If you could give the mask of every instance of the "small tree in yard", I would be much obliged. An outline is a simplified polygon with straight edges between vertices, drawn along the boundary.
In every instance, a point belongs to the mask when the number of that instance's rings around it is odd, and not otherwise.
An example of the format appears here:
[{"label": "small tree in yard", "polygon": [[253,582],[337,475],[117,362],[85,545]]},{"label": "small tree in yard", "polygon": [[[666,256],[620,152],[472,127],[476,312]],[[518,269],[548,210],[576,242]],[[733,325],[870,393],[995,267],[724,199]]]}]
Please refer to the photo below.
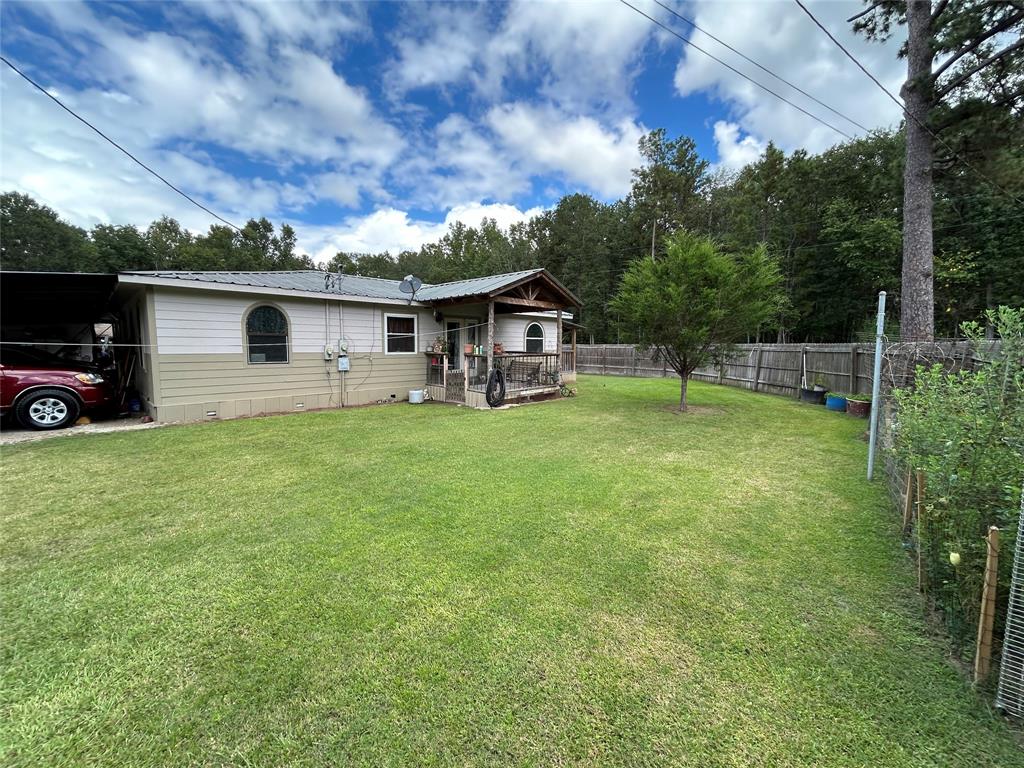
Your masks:
[{"label": "small tree in yard", "polygon": [[687,382],[693,371],[709,362],[718,361],[730,353],[732,346],[770,320],[777,318],[785,303],[780,272],[777,264],[761,246],[748,253],[731,254],[724,252],[710,239],[680,230],[667,240],[667,253],[657,261],[639,259],[631,264],[611,305],[624,327],[640,334],[638,345],[641,350],[654,349],[657,357],[665,361],[681,377],[680,411],[687,411]]}]

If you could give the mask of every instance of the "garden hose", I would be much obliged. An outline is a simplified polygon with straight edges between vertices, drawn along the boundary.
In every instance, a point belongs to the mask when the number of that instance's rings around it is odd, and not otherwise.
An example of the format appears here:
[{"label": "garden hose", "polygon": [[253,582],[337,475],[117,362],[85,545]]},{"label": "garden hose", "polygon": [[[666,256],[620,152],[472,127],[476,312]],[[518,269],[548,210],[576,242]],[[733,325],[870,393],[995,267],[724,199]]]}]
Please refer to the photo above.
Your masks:
[{"label": "garden hose", "polygon": [[487,404],[492,408],[500,406],[504,402],[506,391],[505,377],[503,371],[499,368],[494,368],[490,374],[485,391],[485,396]]}]

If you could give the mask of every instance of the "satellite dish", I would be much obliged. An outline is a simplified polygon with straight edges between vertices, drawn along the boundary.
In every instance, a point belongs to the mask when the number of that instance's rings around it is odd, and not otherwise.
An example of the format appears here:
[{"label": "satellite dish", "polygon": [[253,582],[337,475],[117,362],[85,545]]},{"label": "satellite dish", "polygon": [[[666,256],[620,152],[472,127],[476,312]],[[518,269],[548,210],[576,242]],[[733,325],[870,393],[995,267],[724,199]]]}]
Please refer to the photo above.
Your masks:
[{"label": "satellite dish", "polygon": [[402,292],[410,295],[409,304],[414,299],[416,291],[422,286],[422,280],[415,276],[410,274],[405,277],[401,282],[398,289]]}]

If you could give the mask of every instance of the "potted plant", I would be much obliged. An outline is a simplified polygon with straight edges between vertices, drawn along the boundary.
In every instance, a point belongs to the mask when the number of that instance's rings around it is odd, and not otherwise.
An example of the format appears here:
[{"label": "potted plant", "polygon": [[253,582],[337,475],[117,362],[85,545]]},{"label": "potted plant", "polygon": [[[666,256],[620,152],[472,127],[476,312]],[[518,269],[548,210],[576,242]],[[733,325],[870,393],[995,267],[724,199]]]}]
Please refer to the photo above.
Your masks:
[{"label": "potted plant", "polygon": [[800,401],[815,404],[824,404],[827,391],[823,378],[818,377],[815,382],[811,387],[802,386],[800,390]]},{"label": "potted plant", "polygon": [[847,396],[842,393],[829,392],[826,396],[826,409],[839,412],[845,412],[847,409]]},{"label": "potted plant", "polygon": [[867,394],[854,394],[847,397],[847,411],[850,415],[863,418],[867,418],[870,414],[872,405],[871,396]]},{"label": "potted plant", "polygon": [[470,355],[474,354],[475,350],[475,345],[471,343],[464,344],[464,352],[466,355]]},{"label": "potted plant", "polygon": [[445,354],[447,350],[447,341],[441,336],[437,336],[433,342],[431,349],[434,354]]}]

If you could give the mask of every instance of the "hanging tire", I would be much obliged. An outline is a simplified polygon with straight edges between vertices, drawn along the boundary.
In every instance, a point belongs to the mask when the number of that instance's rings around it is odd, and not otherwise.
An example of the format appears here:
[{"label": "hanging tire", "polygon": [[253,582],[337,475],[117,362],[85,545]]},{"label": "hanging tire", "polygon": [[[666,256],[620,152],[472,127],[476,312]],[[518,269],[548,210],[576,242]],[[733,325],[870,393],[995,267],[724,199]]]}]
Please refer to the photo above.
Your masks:
[{"label": "hanging tire", "polygon": [[57,389],[42,389],[31,392],[19,400],[15,410],[16,416],[20,424],[26,428],[38,430],[49,430],[62,428],[73,424],[78,418],[80,411],[78,400],[66,391]]},{"label": "hanging tire", "polygon": [[490,373],[485,391],[485,398],[488,405],[493,408],[501,405],[505,399],[506,391],[506,387],[504,374],[501,369],[495,368]]}]

